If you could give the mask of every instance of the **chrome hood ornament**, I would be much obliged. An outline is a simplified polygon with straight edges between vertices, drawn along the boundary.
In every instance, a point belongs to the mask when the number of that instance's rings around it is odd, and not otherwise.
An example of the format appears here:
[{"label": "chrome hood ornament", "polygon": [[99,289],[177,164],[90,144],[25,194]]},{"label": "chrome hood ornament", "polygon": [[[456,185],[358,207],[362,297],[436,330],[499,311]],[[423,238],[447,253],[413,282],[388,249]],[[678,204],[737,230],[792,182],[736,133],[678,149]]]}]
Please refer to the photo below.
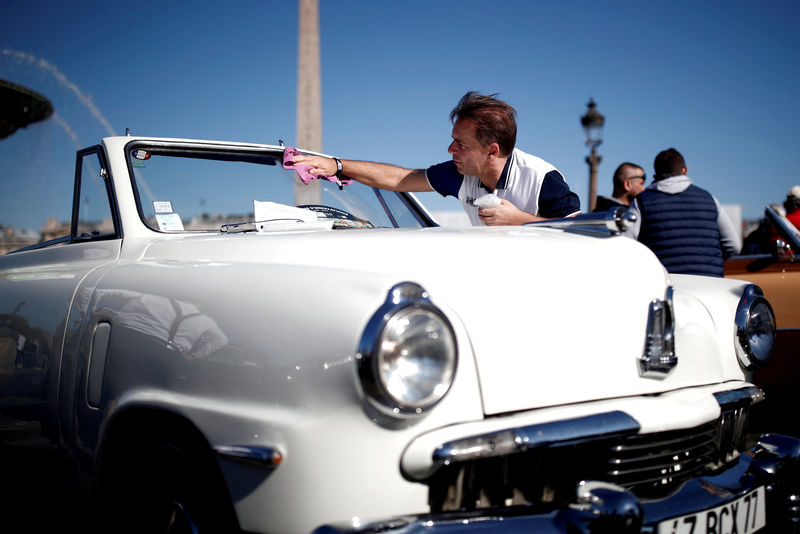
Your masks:
[{"label": "chrome hood ornament", "polygon": [[677,366],[678,359],[674,351],[674,332],[673,289],[670,285],[667,289],[664,300],[653,300],[650,305],[647,326],[647,331],[644,352],[639,359],[639,373],[641,377],[663,379]]}]

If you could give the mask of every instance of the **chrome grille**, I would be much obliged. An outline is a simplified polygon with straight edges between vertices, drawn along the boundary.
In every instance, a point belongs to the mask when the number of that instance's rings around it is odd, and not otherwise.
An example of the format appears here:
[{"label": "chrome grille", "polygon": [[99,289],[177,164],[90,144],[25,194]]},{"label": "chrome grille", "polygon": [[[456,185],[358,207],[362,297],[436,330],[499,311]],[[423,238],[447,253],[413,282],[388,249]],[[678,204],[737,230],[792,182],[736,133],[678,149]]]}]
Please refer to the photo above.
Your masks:
[{"label": "chrome grille", "polygon": [[599,438],[581,442],[553,443],[511,454],[451,463],[444,466],[428,481],[431,511],[465,511],[497,507],[524,506],[545,510],[565,505],[573,501],[575,485],[582,480],[602,480],[614,483],[630,490],[640,497],[655,498],[669,494],[689,478],[711,472],[737,457],[744,448],[744,432],[747,409],[736,405],[725,410],[719,419],[690,429],[641,435],[639,434]]},{"label": "chrome grille", "polygon": [[659,491],[693,476],[707,467],[719,464],[719,441],[721,424],[718,420],[693,429],[646,435],[639,435],[623,438],[609,447],[607,480],[632,490],[639,495]]}]

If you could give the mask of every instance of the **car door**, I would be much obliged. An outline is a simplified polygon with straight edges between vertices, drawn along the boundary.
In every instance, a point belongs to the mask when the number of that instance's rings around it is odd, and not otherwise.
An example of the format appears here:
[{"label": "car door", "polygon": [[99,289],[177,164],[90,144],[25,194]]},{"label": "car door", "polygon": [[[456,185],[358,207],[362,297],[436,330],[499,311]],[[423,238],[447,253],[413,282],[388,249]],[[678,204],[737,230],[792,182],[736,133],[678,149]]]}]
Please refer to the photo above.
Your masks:
[{"label": "car door", "polygon": [[13,445],[21,443],[44,443],[58,436],[59,390],[61,386],[61,400],[70,399],[70,385],[63,382],[64,375],[74,375],[74,355],[70,350],[69,337],[78,326],[85,302],[77,290],[92,286],[96,281],[100,269],[115,262],[119,256],[121,240],[119,219],[111,191],[106,161],[101,148],[96,146],[78,152],[77,157],[69,234],[50,239],[0,257],[0,417],[6,424],[0,432],[0,445]]}]

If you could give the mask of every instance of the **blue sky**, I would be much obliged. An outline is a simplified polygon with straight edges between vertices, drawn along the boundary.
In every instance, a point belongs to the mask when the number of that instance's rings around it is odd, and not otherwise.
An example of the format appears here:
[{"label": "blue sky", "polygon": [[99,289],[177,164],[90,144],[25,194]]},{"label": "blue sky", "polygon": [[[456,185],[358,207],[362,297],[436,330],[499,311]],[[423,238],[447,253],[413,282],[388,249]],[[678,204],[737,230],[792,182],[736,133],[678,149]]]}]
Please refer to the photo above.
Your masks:
[{"label": "blue sky", "polygon": [[[797,89],[800,85],[800,33],[796,29],[800,6],[797,1],[541,1],[405,0],[401,2],[320,0],[324,151],[345,158],[374,160],[418,168],[449,159],[446,149],[450,141],[449,110],[467,90],[498,94],[518,109],[518,147],[556,164],[586,208],[588,204],[588,170],[580,120],[591,97],[606,118],[597,192],[609,195],[612,171],[623,161],[638,162],[651,177],[653,159],[659,151],[673,146],[684,154],[692,178],[727,204],[740,204],[745,218],[758,218],[767,203],[782,202],[790,186],[800,183],[796,137],[800,123]],[[71,181],[75,147],[92,145],[110,133],[122,135],[128,127],[134,134],[293,144],[295,140],[298,6],[295,1],[86,1],[5,0],[0,48],[0,78],[23,84],[51,98],[61,122],[32,125],[0,143],[0,164],[7,169],[19,158],[19,144],[44,134],[49,142],[38,154],[57,159],[65,181]],[[433,210],[460,209],[454,200],[427,193],[419,197]]]}]

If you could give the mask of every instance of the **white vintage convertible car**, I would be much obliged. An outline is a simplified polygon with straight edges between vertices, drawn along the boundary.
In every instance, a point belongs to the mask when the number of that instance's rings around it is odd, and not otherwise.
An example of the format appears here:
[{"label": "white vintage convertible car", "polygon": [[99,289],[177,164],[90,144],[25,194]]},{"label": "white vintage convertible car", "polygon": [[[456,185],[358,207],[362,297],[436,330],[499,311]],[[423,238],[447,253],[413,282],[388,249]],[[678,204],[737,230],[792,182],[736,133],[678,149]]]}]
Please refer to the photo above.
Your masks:
[{"label": "white vintage convertible car", "polygon": [[440,228],[413,196],[320,180],[305,185],[283,164],[284,146],[124,136],[78,152],[69,232],[0,257],[0,414],[4,425],[41,431],[39,436],[0,432],[5,458],[34,443],[59,448],[93,486],[105,532],[451,532],[460,531],[721,533],[789,530],[799,521],[800,442],[778,434],[747,437],[748,410],[764,396],[750,381],[753,370],[769,362],[775,332],[773,312],[758,287],[745,281],[669,275],[646,247],[617,233],[627,223],[623,213],[597,214],[527,226],[459,229]]}]

